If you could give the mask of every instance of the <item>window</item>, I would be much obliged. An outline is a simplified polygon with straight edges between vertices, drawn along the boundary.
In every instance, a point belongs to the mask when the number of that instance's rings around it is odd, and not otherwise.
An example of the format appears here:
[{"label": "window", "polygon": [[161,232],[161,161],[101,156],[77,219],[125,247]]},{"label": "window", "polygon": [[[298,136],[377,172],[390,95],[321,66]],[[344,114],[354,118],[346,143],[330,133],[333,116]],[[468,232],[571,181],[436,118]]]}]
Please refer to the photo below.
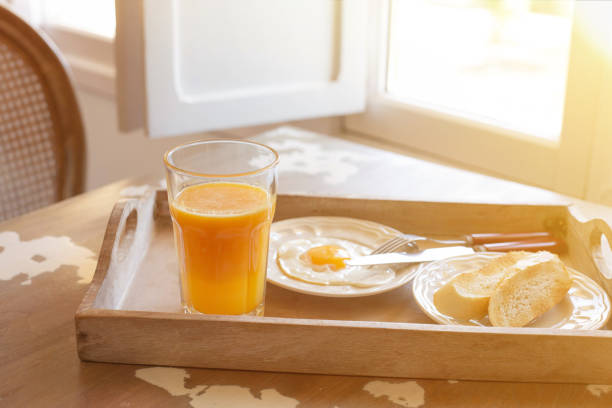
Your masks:
[{"label": "window", "polygon": [[115,4],[114,0],[40,0],[39,7],[41,25],[50,28],[57,28],[89,34],[111,40],[115,37]]},{"label": "window", "polygon": [[582,197],[586,195],[588,175],[594,170],[591,158],[594,140],[603,132],[600,102],[610,64],[601,48],[594,46],[593,39],[611,38],[607,22],[612,16],[612,9],[607,2],[589,2],[510,0],[503,1],[473,0],[454,1],[446,0],[386,0],[371,4],[372,25],[369,64],[368,102],[365,114],[348,116],[346,126],[351,130],[393,142],[474,169]]},{"label": "window", "polygon": [[115,88],[115,74],[113,45],[115,34],[115,0],[4,0],[16,11],[34,25],[39,27],[48,34],[58,47],[70,66],[76,83],[83,88],[95,91],[103,95],[114,96]]},{"label": "window", "polygon": [[[151,138],[324,116],[338,115],[362,111],[365,100],[365,39],[367,20],[364,0],[335,1],[331,0],[231,0],[142,0],[141,28],[136,27],[137,19],[125,19],[121,16],[138,15],[133,9],[135,2],[118,2],[117,54],[124,56],[117,61],[119,81],[127,86],[118,87],[120,112],[129,113],[133,106],[143,105],[147,108],[122,119],[124,123],[144,125]],[[144,79],[144,89],[128,89]],[[144,37],[143,41],[136,39],[139,33]],[[140,46],[142,54],[136,52]]]},{"label": "window", "polygon": [[572,5],[570,1],[538,3],[519,1],[487,2],[484,8],[481,2],[431,1],[410,1],[394,0],[390,2],[389,47],[386,71],[386,93],[392,98],[409,103],[419,104],[553,141],[560,138],[570,42]]}]

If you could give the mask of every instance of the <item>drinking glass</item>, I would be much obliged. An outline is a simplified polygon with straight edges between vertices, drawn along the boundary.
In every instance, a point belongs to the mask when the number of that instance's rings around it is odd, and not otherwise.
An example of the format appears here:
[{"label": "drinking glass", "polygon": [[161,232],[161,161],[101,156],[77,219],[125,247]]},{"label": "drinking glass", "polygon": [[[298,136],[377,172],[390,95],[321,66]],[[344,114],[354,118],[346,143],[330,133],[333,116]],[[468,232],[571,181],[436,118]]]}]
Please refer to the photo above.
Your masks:
[{"label": "drinking glass", "polygon": [[168,151],[164,157],[169,205],[179,263],[181,302],[186,313],[224,314],[235,315],[263,315],[270,225],[275,211],[278,153],[266,145],[248,141],[223,139],[198,141],[178,146]]}]

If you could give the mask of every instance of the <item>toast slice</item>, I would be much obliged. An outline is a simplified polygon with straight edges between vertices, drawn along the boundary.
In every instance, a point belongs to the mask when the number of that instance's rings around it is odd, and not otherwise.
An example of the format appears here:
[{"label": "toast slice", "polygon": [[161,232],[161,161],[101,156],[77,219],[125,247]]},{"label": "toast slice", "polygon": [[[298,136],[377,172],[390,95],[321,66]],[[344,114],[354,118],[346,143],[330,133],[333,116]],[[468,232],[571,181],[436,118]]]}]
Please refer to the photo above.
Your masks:
[{"label": "toast slice", "polygon": [[441,313],[463,320],[480,319],[487,314],[490,296],[505,276],[508,269],[512,268],[519,260],[528,256],[528,252],[510,252],[494,260],[478,270],[457,275],[446,284],[434,293],[434,304]]},{"label": "toast slice", "polygon": [[568,271],[557,255],[544,251],[531,254],[518,261],[508,272],[491,296],[488,308],[489,319],[493,326],[503,326],[520,327],[527,324],[550,309],[562,300],[571,286],[572,280]]}]

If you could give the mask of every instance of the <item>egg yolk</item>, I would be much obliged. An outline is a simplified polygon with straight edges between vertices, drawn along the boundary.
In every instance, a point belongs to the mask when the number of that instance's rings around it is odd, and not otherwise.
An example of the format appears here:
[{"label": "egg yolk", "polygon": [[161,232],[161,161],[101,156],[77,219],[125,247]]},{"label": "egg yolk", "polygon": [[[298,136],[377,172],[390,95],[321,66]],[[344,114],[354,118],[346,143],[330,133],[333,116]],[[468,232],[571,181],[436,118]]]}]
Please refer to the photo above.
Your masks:
[{"label": "egg yolk", "polygon": [[334,245],[324,245],[311,248],[306,252],[306,257],[310,262],[312,264],[321,266],[328,265],[332,270],[336,271],[345,267],[344,261],[350,258],[346,250],[340,246]]}]

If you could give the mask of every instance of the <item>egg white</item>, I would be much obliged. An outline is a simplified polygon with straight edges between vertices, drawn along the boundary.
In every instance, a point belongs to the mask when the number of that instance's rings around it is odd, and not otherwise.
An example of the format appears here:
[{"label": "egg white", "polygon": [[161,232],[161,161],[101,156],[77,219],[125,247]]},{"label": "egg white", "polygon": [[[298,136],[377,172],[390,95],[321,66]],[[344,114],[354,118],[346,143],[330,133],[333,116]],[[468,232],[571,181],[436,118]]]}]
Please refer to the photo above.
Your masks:
[{"label": "egg white", "polygon": [[327,265],[313,265],[304,254],[311,248],[327,245],[336,245],[344,249],[351,258],[369,254],[372,248],[344,239],[318,237],[314,236],[305,238],[290,240],[280,245],[277,251],[277,262],[281,271],[286,275],[294,279],[321,285],[350,285],[358,287],[370,287],[384,284],[395,278],[395,271],[388,266],[382,265],[369,267],[357,266],[347,266],[336,271]]}]

